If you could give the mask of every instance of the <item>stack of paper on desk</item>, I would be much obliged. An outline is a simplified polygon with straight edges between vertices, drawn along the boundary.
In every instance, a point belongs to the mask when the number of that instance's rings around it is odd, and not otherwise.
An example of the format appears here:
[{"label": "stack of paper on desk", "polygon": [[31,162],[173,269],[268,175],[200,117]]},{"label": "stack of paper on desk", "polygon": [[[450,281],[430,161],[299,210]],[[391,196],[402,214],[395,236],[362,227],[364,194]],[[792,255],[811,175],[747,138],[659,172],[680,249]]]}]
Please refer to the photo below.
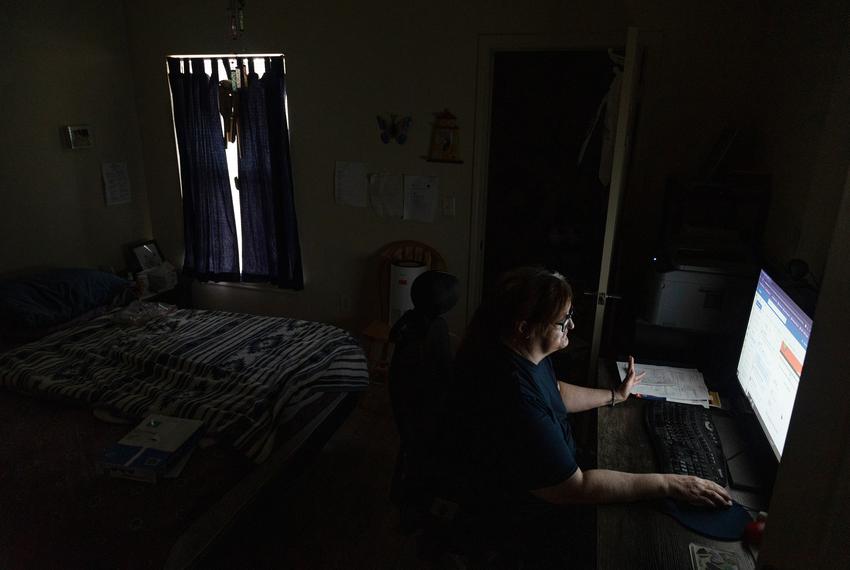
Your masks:
[{"label": "stack of paper on desk", "polygon": [[[677,368],[662,366],[635,364],[636,373],[647,372],[633,392],[637,396],[652,399],[663,399],[668,401],[709,407],[709,394],[702,375],[698,370],[694,369]],[[618,362],[617,367],[621,382],[625,379],[628,367],[627,363]]]}]

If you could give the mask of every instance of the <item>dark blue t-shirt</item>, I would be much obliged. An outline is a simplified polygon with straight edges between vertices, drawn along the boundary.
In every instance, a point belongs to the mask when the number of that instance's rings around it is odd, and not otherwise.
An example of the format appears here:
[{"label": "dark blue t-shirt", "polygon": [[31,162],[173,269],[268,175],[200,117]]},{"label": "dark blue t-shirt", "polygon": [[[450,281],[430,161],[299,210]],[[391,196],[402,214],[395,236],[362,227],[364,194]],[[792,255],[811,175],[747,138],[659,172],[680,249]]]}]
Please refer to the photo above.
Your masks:
[{"label": "dark blue t-shirt", "polygon": [[485,483],[489,483],[506,492],[527,495],[527,491],[554,485],[572,476],[578,468],[575,458],[575,444],[571,431],[567,412],[560,395],[552,363],[548,357],[536,365],[503,346],[498,345],[472,358],[464,358],[467,365],[460,367],[456,381],[463,386],[465,423],[463,437],[471,460]]}]

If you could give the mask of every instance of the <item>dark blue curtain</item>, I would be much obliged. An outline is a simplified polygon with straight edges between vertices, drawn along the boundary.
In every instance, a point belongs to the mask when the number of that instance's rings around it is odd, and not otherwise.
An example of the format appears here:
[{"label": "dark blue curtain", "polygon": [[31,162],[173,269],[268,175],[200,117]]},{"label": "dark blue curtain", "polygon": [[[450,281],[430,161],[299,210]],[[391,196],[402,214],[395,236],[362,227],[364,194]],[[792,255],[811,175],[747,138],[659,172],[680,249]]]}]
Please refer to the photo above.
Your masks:
[{"label": "dark blue curtain", "polygon": [[274,283],[283,288],[303,289],[303,277],[290,162],[289,136],[285,110],[285,79],[282,57],[266,59],[266,73],[259,79],[251,64],[248,82],[239,92],[239,183],[243,254],[242,281]]},{"label": "dark blue curtain", "polygon": [[184,70],[180,71],[180,59],[168,58],[168,66],[182,182],[185,253],[184,272],[203,281],[239,281],[239,263],[235,221],[218,102],[218,67],[214,64],[212,77],[206,75],[202,59],[184,61]]}]

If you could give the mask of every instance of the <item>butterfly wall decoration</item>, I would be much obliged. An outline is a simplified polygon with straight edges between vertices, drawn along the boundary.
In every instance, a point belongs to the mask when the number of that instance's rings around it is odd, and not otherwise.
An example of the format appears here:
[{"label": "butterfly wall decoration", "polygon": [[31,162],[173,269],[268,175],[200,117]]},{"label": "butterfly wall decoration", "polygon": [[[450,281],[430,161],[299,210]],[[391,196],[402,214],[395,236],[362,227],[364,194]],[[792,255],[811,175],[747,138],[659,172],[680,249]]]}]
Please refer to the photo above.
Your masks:
[{"label": "butterfly wall decoration", "polygon": [[377,115],[377,121],[380,132],[380,139],[384,144],[388,144],[391,140],[395,140],[400,144],[404,144],[407,139],[407,133],[413,119],[409,116],[401,117],[395,114]]}]

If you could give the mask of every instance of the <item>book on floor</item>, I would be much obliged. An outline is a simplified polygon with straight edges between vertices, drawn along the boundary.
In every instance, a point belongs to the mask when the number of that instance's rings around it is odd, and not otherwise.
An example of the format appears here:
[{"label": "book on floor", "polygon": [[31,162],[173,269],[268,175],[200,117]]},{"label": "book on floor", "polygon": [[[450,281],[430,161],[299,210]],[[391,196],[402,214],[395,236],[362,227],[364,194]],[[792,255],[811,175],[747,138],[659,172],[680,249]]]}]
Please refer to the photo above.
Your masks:
[{"label": "book on floor", "polygon": [[159,478],[171,478],[176,476],[185,464],[202,434],[203,421],[154,414],[146,418],[137,427],[116,443],[106,449],[97,463],[98,472],[113,476],[155,483]]}]

